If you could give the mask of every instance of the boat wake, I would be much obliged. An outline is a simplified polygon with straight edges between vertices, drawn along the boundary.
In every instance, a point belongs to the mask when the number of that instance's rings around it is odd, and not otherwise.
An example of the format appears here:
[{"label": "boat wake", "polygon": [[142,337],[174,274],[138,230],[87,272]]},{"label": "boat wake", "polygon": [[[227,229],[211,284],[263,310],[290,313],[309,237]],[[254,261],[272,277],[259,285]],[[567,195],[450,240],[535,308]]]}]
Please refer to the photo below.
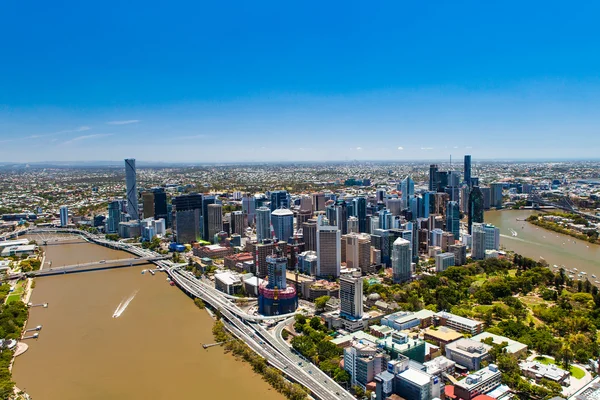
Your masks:
[{"label": "boat wake", "polygon": [[115,310],[113,314],[113,318],[119,318],[131,302],[135,297],[138,292],[138,290],[135,291],[135,292],[126,299],[120,302],[120,303]]}]

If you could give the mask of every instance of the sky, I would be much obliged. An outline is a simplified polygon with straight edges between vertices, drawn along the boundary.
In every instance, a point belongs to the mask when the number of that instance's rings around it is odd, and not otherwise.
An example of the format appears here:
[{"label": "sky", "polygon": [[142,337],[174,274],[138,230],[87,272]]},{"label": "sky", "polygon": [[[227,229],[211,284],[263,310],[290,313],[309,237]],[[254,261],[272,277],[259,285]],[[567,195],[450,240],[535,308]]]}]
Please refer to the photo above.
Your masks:
[{"label": "sky", "polygon": [[430,160],[473,154],[473,159],[519,159],[600,158],[600,29],[596,19],[600,12],[600,2],[516,1],[261,1],[257,2],[55,1],[50,2],[6,0],[0,5],[0,162],[119,160],[132,157],[144,161],[185,162],[384,160]]}]

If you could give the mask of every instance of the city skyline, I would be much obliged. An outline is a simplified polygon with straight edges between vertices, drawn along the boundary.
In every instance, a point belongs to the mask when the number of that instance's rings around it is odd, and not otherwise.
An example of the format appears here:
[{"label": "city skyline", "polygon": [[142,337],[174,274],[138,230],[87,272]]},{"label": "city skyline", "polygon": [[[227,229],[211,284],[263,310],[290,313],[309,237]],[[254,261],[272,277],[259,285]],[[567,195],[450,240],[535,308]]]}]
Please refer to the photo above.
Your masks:
[{"label": "city skyline", "polygon": [[[259,162],[268,161],[419,160],[446,159],[451,154],[472,154],[475,159],[597,159],[600,96],[598,36],[593,28],[599,5],[582,5],[575,10],[564,10],[559,3],[484,5],[475,3],[459,5],[384,4],[377,7],[353,4],[340,8],[333,4],[321,5],[316,15],[310,6],[296,9],[281,4],[243,5],[227,8],[190,3],[177,10],[157,9],[145,3],[122,5],[117,12],[109,8],[89,13],[88,6],[69,1],[63,8],[42,5],[32,11],[15,2],[2,7],[7,18],[0,31],[12,39],[5,48],[6,63],[0,64],[0,144],[4,150],[0,162],[73,161],[92,158],[99,160],[148,159],[170,162]],[[165,144],[175,147],[177,152],[164,153]]]}]

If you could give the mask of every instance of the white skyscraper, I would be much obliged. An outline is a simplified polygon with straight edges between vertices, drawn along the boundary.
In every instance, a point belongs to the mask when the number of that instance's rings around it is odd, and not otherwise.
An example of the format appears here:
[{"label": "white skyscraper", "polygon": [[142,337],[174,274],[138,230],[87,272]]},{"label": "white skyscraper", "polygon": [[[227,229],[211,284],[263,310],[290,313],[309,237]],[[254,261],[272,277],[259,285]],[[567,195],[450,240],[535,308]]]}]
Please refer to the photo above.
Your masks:
[{"label": "white skyscraper", "polygon": [[271,210],[267,207],[263,207],[256,209],[256,227],[257,241],[260,242],[265,239],[272,239],[271,230]]},{"label": "white skyscraper", "polygon": [[345,316],[354,319],[360,319],[363,314],[363,281],[360,275],[356,277],[352,276],[344,276],[340,277],[340,295],[341,313]]},{"label": "white skyscraper", "polygon": [[392,265],[393,279],[394,283],[401,283],[410,280],[412,275],[411,265],[412,259],[412,247],[410,241],[402,238],[398,238],[393,242],[392,257]]},{"label": "white skyscraper", "polygon": [[66,206],[61,206],[60,209],[60,223],[61,227],[66,227],[68,224],[68,207]]},{"label": "white skyscraper", "polygon": [[138,195],[136,179],[136,170],[135,159],[125,159],[126,187],[127,208],[127,212],[133,220],[139,219],[138,202]]},{"label": "white skyscraper", "polygon": [[489,224],[473,223],[472,240],[472,258],[478,260],[484,259],[486,250],[499,250],[500,234],[500,229],[492,225]]},{"label": "white skyscraper", "polygon": [[331,277],[336,278],[340,276],[341,258],[341,234],[337,226],[320,225],[323,216],[319,216],[319,221],[317,225],[317,269],[316,273],[318,277],[322,277],[326,278]]},{"label": "white skyscraper", "polygon": [[410,176],[407,176],[401,183],[401,192],[404,207],[408,207],[410,206],[409,201],[410,198],[414,196],[414,182]]}]

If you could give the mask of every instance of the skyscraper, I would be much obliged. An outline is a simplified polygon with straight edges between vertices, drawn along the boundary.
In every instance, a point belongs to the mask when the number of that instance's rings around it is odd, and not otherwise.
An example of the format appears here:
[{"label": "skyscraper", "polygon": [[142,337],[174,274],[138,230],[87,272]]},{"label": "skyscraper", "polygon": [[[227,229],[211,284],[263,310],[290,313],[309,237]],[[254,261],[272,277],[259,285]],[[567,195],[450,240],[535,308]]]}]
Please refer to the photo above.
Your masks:
[{"label": "skyscraper", "polygon": [[208,235],[210,243],[214,242],[214,236],[223,230],[222,209],[222,204],[208,204]]},{"label": "skyscraper", "polygon": [[365,197],[358,197],[353,199],[354,205],[355,214],[358,219],[358,231],[362,233],[367,233],[367,213],[366,208],[367,202]]},{"label": "skyscraper", "polygon": [[450,201],[447,206],[446,215],[446,230],[454,235],[455,240],[460,240],[460,211],[459,207],[458,202],[454,201]]},{"label": "skyscraper", "polygon": [[317,222],[313,219],[311,219],[302,224],[302,228],[303,234],[303,238],[305,245],[305,250],[310,251],[316,251],[317,233]]},{"label": "skyscraper", "polygon": [[475,223],[473,224],[472,249],[472,258],[478,260],[484,259],[486,250],[499,250],[500,234],[500,230],[492,224]]},{"label": "skyscraper", "polygon": [[271,222],[275,233],[275,237],[279,240],[287,242],[293,235],[293,213],[291,210],[284,208],[279,208],[271,213]]},{"label": "skyscraper", "polygon": [[244,212],[240,211],[233,211],[230,215],[230,226],[231,234],[236,234],[243,235],[245,231],[246,225],[245,220],[245,216]]},{"label": "skyscraper", "polygon": [[256,204],[256,200],[255,196],[246,194],[242,199],[242,211],[247,215],[247,219],[248,225],[252,226],[255,224]]},{"label": "skyscraper", "polygon": [[155,220],[162,218],[167,222],[168,216],[168,212],[167,195],[164,188],[160,187],[155,188],[151,188],[154,195],[154,216]]},{"label": "skyscraper", "polygon": [[155,214],[154,211],[154,193],[150,191],[146,191],[142,193],[142,210],[143,208],[142,214],[144,219],[152,217],[153,219]]},{"label": "skyscraper", "polygon": [[178,243],[186,243],[197,242],[202,238],[201,233],[201,221],[203,196],[194,192],[193,194],[179,196],[172,198],[172,203],[175,208],[175,221],[174,219],[176,238]]},{"label": "skyscraper", "polygon": [[287,191],[283,190],[279,191],[274,191],[270,193],[270,208],[272,212],[279,208],[290,208],[290,197]]},{"label": "skyscraper", "polygon": [[127,208],[127,212],[132,219],[139,219],[138,200],[138,196],[136,180],[136,170],[135,159],[125,159],[126,187]]},{"label": "skyscraper", "polygon": [[438,189],[438,165],[434,164],[430,164],[429,175],[429,191],[434,191],[435,193]]},{"label": "skyscraper", "polygon": [[345,275],[345,276],[340,277],[340,295],[341,315],[351,319],[360,319],[363,314],[363,281],[360,275],[356,276],[349,276]]},{"label": "skyscraper", "polygon": [[215,204],[216,200],[214,196],[204,196],[202,199],[202,204],[201,215],[202,221],[201,228],[202,236],[203,240],[211,242],[214,240],[209,234],[208,206],[211,204]]},{"label": "skyscraper", "polygon": [[284,290],[286,287],[286,276],[287,258],[280,254],[274,255],[276,254],[266,257],[268,277],[268,281],[267,288],[271,289],[275,289]]},{"label": "skyscraper", "polygon": [[359,227],[358,218],[353,216],[352,216],[348,218],[347,225],[348,233],[358,233],[359,231]]},{"label": "skyscraper", "polygon": [[60,207],[60,226],[62,227],[66,227],[68,224],[68,207],[65,205],[64,205]]},{"label": "skyscraper", "polygon": [[393,242],[392,259],[392,265],[393,279],[394,283],[401,283],[410,280],[412,275],[411,267],[412,257],[412,250],[410,242],[407,239],[399,238]]},{"label": "skyscraper", "polygon": [[313,205],[313,211],[324,211],[325,209],[325,198],[324,193],[315,193],[312,195],[313,199],[312,203]]},{"label": "skyscraper", "polygon": [[502,208],[503,187],[503,183],[493,183],[490,185],[491,193],[491,206],[497,208]]},{"label": "skyscraper", "polygon": [[341,236],[337,226],[322,225],[318,223],[317,226],[317,272],[317,276],[325,278],[339,278],[341,262]]},{"label": "skyscraper", "polygon": [[271,239],[271,210],[266,207],[261,207],[256,210],[256,227],[257,241],[260,242],[265,239]]},{"label": "skyscraper", "polygon": [[470,188],[471,186],[471,155],[465,155],[464,158],[464,181]]},{"label": "skyscraper", "polygon": [[469,194],[469,200],[468,223],[468,231],[470,235],[472,233],[472,229],[473,223],[484,223],[484,213],[483,194],[478,186],[473,186]]},{"label": "skyscraper", "polygon": [[414,197],[414,182],[410,176],[407,176],[401,183],[401,188],[403,204],[404,208],[409,207],[409,200],[413,195]]},{"label": "skyscraper", "polygon": [[121,221],[121,202],[117,200],[113,200],[108,205],[108,217],[106,220],[106,233],[117,233],[118,231],[119,224]]}]

